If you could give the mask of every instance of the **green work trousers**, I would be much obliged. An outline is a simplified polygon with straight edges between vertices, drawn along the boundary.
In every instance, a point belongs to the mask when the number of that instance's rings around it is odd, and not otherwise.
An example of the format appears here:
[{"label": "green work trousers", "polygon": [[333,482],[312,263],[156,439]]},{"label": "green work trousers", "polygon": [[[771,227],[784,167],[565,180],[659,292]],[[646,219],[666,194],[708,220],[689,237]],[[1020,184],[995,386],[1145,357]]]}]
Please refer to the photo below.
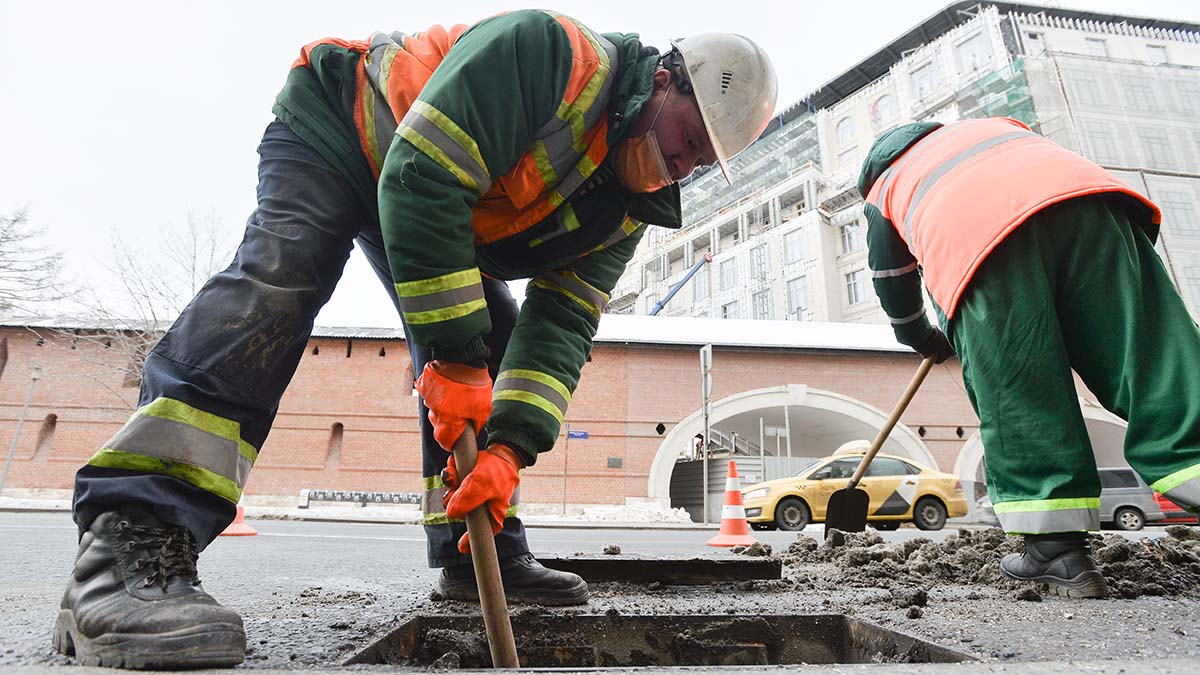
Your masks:
[{"label": "green work trousers", "polygon": [[1099,529],[1099,483],[1095,458],[1082,415],[1072,369],[1105,408],[1127,421],[1124,457],[1152,488],[1194,511],[1200,503],[1200,333],[1144,230],[1131,223],[1122,203],[1111,197],[1073,199],[1035,214],[997,246],[976,272],[948,328],[961,361],[967,392],[980,419],[990,497],[1003,528],[1010,533],[1034,534]]}]

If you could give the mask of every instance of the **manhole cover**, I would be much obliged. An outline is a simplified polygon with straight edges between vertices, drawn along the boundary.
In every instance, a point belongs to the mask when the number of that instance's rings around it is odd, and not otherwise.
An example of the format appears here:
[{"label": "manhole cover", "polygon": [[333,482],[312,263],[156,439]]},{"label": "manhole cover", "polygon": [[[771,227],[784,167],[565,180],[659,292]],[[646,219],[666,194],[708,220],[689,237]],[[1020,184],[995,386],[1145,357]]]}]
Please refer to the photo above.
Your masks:
[{"label": "manhole cover", "polygon": [[[522,616],[511,619],[522,667],[547,668],[669,666],[712,666],[879,663],[950,663],[975,660],[967,654],[840,614],[812,615],[594,615]],[[417,615],[349,660],[347,664],[385,664],[407,666],[456,666],[464,668],[489,667],[491,662],[481,617],[461,615]]]}]

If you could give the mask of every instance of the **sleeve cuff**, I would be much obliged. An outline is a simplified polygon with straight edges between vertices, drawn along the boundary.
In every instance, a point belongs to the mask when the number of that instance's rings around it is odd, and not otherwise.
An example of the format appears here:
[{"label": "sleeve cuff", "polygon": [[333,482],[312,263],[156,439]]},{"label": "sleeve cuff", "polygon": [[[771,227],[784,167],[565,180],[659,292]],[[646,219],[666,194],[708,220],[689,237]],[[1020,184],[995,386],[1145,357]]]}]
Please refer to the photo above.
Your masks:
[{"label": "sleeve cuff", "polygon": [[526,467],[532,466],[536,461],[538,453],[529,449],[538,447],[538,443],[532,434],[516,429],[494,429],[488,428],[488,443],[501,443],[509,447],[520,456]]},{"label": "sleeve cuff", "polygon": [[433,345],[432,350],[432,359],[450,362],[465,363],[486,359],[490,354],[488,347],[484,344],[482,336],[475,336],[463,345],[453,346]]}]

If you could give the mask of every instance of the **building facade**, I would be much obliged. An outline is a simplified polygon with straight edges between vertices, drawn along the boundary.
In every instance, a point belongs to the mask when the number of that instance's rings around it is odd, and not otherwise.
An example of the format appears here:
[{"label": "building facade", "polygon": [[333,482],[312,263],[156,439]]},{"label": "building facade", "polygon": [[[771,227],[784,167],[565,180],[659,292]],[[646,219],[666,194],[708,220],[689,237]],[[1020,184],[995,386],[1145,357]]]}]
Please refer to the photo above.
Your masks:
[{"label": "building facade", "polygon": [[758,141],[734,161],[736,181],[729,187],[718,170],[695,176],[683,187],[684,227],[677,231],[651,228],[613,295],[612,312],[648,314],[706,253],[713,256],[660,312],[672,316],[880,323],[887,322],[875,298],[866,261],[865,220],[855,182],[868,149],[880,133],[907,122],[1001,116],[1018,118],[1036,131],[1108,168],[1163,207],[1164,223],[1158,250],[1194,316],[1200,317],[1200,25],[1141,18],[996,2],[960,2],[947,7],[778,116]]}]

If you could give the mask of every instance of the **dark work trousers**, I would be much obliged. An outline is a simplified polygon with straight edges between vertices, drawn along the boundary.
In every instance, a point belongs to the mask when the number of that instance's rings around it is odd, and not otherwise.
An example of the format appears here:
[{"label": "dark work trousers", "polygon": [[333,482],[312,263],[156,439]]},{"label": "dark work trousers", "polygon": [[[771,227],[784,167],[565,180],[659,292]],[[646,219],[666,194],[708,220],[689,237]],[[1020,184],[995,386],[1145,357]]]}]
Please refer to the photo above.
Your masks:
[{"label": "dark work trousers", "polygon": [[[138,408],[166,399],[221,428],[238,428],[241,442],[258,450],[271,429],[280,400],[304,352],[318,311],[330,299],[356,240],[399,311],[398,302],[378,223],[332,166],[280,121],[268,125],[259,149],[258,207],[249,219],[243,240],[230,266],[209,280],[146,359]],[[152,432],[141,433],[132,420],[106,447],[108,458],[101,467],[97,458],[76,473],[73,517],[83,532],[98,515],[115,507],[135,506],[150,510],[165,521],[188,528],[203,549],[234,519],[235,503],[208,488],[170,462],[160,462],[164,471],[147,470],[148,462],[127,450],[135,447],[145,454],[197,453],[197,438],[203,446],[204,432],[172,422],[176,427],[160,425]],[[495,378],[519,309],[504,282],[485,278],[484,288],[493,328],[485,340],[491,351],[487,366]],[[429,565],[437,567],[468,563],[470,559],[458,553],[455,542],[466,531],[464,522],[426,524]],[[439,476],[450,455],[436,443],[423,401],[419,401],[424,476]],[[528,552],[523,524],[512,516],[495,540],[501,559]],[[430,357],[430,351],[407,340],[415,374],[419,376]],[[202,453],[236,452],[240,439],[217,441]],[[203,455],[209,466],[226,466],[238,458]],[[395,486],[398,491],[422,492],[422,485]],[[173,446],[171,453],[152,449]],[[480,448],[487,446],[481,433]]]}]

